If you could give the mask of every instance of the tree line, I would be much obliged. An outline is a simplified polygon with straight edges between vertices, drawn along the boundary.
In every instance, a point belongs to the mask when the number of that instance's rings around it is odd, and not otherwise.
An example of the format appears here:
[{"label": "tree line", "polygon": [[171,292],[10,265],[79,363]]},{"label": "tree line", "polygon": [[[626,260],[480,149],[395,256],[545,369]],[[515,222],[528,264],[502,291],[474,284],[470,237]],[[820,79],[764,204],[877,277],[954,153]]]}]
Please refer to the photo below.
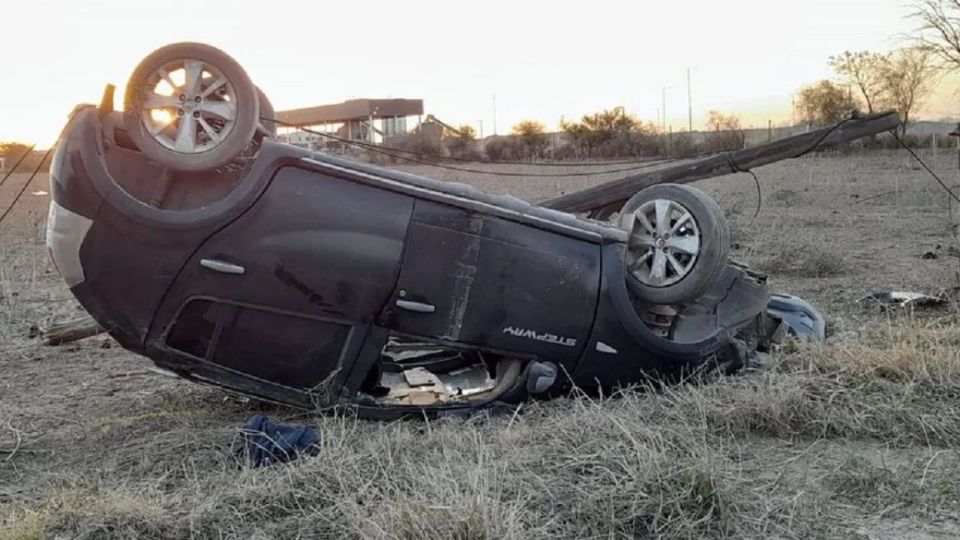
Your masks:
[{"label": "tree line", "polygon": [[908,46],[886,53],[868,51],[846,52],[829,58],[829,64],[834,70],[836,80],[826,79],[805,87],[798,92],[795,105],[801,120],[808,123],[827,124],[838,122],[854,109],[876,112],[887,110],[897,110],[903,121],[902,130],[913,120],[916,111],[930,95],[940,77],[960,70],[960,0],[918,0],[913,3],[914,10],[910,19],[917,21],[917,26]]},{"label": "tree line", "polygon": [[800,89],[796,99],[796,109],[801,121],[816,124],[829,124],[838,122],[847,116],[851,110],[865,110],[869,113],[887,110],[897,110],[903,121],[903,130],[912,119],[912,115],[923,103],[933,89],[935,79],[942,71],[935,62],[935,55],[930,49],[919,46],[911,46],[887,53],[864,51],[853,52],[849,51],[830,57],[829,62],[838,80],[826,79]]},{"label": "tree line", "polygon": [[443,129],[441,137],[429,137],[419,132],[386,141],[387,146],[442,156],[499,161],[548,159],[569,160],[623,158],[671,155],[683,156],[702,151],[734,150],[744,147],[745,135],[738,117],[715,111],[709,111],[704,134],[695,142],[691,133],[665,134],[655,126],[626,111],[622,105],[584,115],[577,121],[561,120],[559,132],[549,133],[545,123],[532,119],[522,120],[512,126],[510,135],[489,137],[479,144],[475,131],[470,125],[461,125],[452,130]]}]

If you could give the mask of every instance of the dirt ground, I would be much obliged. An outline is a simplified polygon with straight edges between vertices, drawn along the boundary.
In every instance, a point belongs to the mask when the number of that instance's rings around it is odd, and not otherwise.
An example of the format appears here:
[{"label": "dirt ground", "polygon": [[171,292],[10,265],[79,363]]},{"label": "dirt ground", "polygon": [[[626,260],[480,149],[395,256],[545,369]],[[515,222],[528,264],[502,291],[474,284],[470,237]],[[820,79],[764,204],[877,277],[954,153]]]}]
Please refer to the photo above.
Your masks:
[{"label": "dirt ground", "polygon": [[[791,350],[778,359],[782,366],[769,373],[737,376],[716,383],[599,399],[582,397],[532,404],[513,417],[377,424],[268,407],[150,372],[149,362],[124,351],[104,335],[59,348],[43,347],[30,330],[82,313],[49,261],[43,241],[49,187],[38,177],[8,220],[0,224],[0,538],[80,537],[441,538],[616,537],[627,536],[718,537],[950,538],[960,536],[960,357],[955,304],[914,315],[890,314],[857,301],[871,292],[889,289],[951,294],[958,281],[958,244],[951,232],[947,196],[905,152],[809,157],[758,168],[763,201],[756,219],[757,191],[749,174],[736,174],[694,184],[718,198],[734,230],[734,257],[770,274],[771,289],[802,296],[825,311],[832,336],[829,346]],[[255,412],[317,425],[324,439],[320,455],[293,465],[254,470],[239,469],[229,453],[236,430]],[[536,201],[596,183],[582,179],[506,178],[405,167],[407,171],[471,183],[484,190]],[[948,184],[959,183],[955,154],[923,155]],[[0,188],[0,210],[4,209],[26,178],[17,174]]]}]

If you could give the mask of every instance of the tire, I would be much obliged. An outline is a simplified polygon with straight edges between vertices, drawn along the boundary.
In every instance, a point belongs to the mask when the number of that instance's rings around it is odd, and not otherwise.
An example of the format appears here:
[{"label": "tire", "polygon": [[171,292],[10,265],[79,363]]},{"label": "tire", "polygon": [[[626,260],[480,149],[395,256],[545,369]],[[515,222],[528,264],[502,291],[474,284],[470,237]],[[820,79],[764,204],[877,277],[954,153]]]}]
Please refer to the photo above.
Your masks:
[{"label": "tire", "polygon": [[259,114],[258,125],[256,129],[258,135],[268,138],[276,138],[277,134],[277,124],[267,119],[275,119],[276,115],[274,107],[265,94],[258,86],[256,89],[258,97],[259,107]]},{"label": "tire", "polygon": [[[730,239],[729,227],[719,206],[710,196],[692,187],[675,184],[660,184],[642,190],[628,200],[621,211],[620,226],[630,234],[624,258],[628,287],[643,300],[655,304],[683,304],[697,299],[721,276],[728,259]],[[665,226],[657,223],[656,217],[661,215],[661,208],[667,208],[663,211]],[[664,270],[660,273],[654,269],[658,266]]]},{"label": "tire", "polygon": [[[176,43],[154,51],[135,68],[128,81],[124,103],[124,123],[134,144],[150,159],[175,171],[201,171],[215,169],[226,164],[240,155],[251,141],[259,123],[259,102],[257,90],[242,67],[226,53],[208,45],[197,43]],[[172,74],[183,72],[184,82],[178,86],[176,77],[161,77],[161,72]],[[200,73],[191,85],[187,71],[190,66]],[[171,96],[154,91],[172,87]],[[156,128],[154,136],[147,127]],[[155,117],[155,109],[164,113]]]}]

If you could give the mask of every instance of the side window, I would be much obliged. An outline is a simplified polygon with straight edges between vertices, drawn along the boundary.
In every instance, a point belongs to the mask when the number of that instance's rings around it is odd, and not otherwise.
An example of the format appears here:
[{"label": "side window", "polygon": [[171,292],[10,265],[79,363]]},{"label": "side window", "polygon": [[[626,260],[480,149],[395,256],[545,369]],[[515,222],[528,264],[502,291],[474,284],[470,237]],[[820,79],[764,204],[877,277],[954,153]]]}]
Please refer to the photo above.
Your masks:
[{"label": "side window", "polygon": [[350,325],[201,299],[193,299],[185,305],[167,338],[167,345],[176,350],[272,382],[300,389],[308,389],[317,385],[339,366],[341,352],[350,333]]},{"label": "side window", "polygon": [[188,302],[181,311],[167,338],[167,345],[172,348],[198,358],[205,358],[212,341],[220,315],[222,305],[209,300],[202,300],[196,299]]},{"label": "side window", "polygon": [[349,333],[351,326],[238,306],[232,314],[225,317],[224,325],[216,344],[212,357],[213,362],[266,380],[296,388],[313,388],[338,367],[340,354]]}]

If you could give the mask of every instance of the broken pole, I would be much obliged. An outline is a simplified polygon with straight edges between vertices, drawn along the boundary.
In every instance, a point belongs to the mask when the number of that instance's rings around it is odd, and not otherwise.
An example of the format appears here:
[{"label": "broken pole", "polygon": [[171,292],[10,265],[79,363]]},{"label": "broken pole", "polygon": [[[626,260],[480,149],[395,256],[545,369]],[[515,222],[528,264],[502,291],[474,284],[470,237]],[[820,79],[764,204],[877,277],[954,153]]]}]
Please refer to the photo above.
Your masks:
[{"label": "broken pole", "polygon": [[540,204],[545,207],[572,213],[593,211],[595,217],[604,218],[616,212],[625,201],[645,187],[663,183],[684,183],[741,171],[787,159],[794,158],[821,147],[846,142],[891,130],[900,125],[900,118],[897,112],[884,112],[848,120],[840,124],[781,139],[759,146],[741,150],[720,153],[612,181],[590,188],[551,199]]},{"label": "broken pole", "polygon": [[54,346],[69,343],[104,333],[105,331],[93,318],[88,315],[78,319],[59,323],[53,325],[42,334],[45,344]]}]

